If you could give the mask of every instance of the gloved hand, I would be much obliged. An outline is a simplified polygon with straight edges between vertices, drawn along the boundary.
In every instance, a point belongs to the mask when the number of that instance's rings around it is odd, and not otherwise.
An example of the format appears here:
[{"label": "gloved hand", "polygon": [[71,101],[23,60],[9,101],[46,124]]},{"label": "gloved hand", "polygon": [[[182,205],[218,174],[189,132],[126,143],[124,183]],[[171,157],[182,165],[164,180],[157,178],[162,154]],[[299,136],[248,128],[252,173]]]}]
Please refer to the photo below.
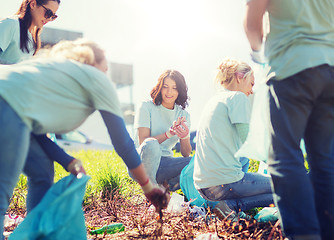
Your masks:
[{"label": "gloved hand", "polygon": [[186,121],[182,121],[181,124],[176,127],[175,126],[175,131],[177,135],[180,139],[185,139],[190,138],[190,135],[188,126]]},{"label": "gloved hand", "polygon": [[263,222],[276,221],[278,219],[279,215],[279,213],[277,207],[264,207],[262,210],[257,213],[254,217],[258,222]]},{"label": "gloved hand", "polygon": [[255,51],[257,50],[252,50],[252,52],[250,53],[252,61],[256,63],[261,65],[265,65],[265,61],[266,63],[265,58],[263,52],[261,50]]},{"label": "gloved hand", "polygon": [[169,193],[162,188],[157,185],[153,185],[151,181],[148,179],[147,183],[145,185],[141,186],[144,193],[146,197],[155,207],[156,208],[156,212],[158,212],[162,209],[163,209],[167,208],[170,198]]},{"label": "gloved hand", "polygon": [[67,168],[67,170],[73,174],[73,175],[78,176],[79,173],[85,174],[86,176],[86,173],[82,163],[83,162],[77,159],[73,159],[69,164]]}]

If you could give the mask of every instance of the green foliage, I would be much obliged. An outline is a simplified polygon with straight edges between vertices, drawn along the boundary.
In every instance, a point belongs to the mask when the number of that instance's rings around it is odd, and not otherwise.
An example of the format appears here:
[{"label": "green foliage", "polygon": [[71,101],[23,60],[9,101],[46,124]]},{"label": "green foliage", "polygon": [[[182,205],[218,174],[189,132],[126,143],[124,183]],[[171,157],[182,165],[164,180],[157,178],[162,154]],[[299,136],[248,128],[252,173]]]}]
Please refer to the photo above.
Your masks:
[{"label": "green foliage", "polygon": [[24,209],[25,207],[27,191],[27,177],[21,174],[18,181],[17,185],[14,189],[10,204],[9,209]]},{"label": "green foliage", "polygon": [[[133,180],[128,175],[126,166],[122,160],[115,151],[98,151],[86,150],[88,151],[70,152],[69,154],[82,161],[86,172],[91,178],[88,182],[84,199],[85,204],[92,198],[100,198],[113,197],[109,195],[118,190],[121,195],[130,197],[134,195],[137,195],[142,193],[140,186]],[[21,174],[12,198],[10,208],[13,209],[19,207],[24,208],[26,199],[27,189],[27,177]],[[70,174],[62,167],[62,166],[55,162],[55,182]]]},{"label": "green foliage", "polygon": [[250,163],[248,171],[251,172],[257,172],[259,167],[259,164],[260,162],[256,160],[250,159]]},{"label": "green foliage", "polygon": [[[109,194],[115,191],[119,191],[120,195],[129,195],[129,193],[137,194],[141,191],[139,185],[129,177],[126,166],[121,158],[120,158],[115,151],[97,151],[90,150],[86,151],[72,152],[70,154],[74,157],[81,160],[87,173],[91,178],[87,184],[86,192],[85,197],[85,201],[92,196],[104,198]],[[65,171],[61,166],[57,164],[56,170],[57,176],[59,179],[67,175]]]}]

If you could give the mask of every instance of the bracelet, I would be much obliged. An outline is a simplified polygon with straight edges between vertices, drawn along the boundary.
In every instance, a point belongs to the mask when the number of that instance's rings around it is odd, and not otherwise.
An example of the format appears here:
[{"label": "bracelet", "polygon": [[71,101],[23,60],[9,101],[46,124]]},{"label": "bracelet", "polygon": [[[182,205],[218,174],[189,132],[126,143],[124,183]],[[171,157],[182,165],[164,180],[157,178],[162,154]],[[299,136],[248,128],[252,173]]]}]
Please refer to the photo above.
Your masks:
[{"label": "bracelet", "polygon": [[154,187],[151,181],[148,181],[146,184],[146,185],[141,186],[142,189],[145,194],[146,194],[152,191]]},{"label": "bracelet", "polygon": [[173,136],[168,130],[167,132],[166,130],[165,135],[167,138],[168,139],[172,137]]},{"label": "bracelet", "polygon": [[190,138],[190,133],[188,133],[187,136],[186,136],[182,138],[179,139],[183,140],[189,138]]},{"label": "bracelet", "polygon": [[149,178],[147,178],[148,179],[144,182],[146,183],[141,184],[139,183],[141,187],[144,186],[149,182]]}]

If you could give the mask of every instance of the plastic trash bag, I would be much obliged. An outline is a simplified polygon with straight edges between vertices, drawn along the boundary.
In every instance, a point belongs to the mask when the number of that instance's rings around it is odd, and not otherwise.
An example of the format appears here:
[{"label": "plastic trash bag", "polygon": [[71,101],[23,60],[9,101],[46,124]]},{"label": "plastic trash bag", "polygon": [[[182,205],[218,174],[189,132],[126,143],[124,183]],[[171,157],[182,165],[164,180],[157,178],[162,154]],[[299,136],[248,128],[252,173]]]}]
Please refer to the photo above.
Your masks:
[{"label": "plastic trash bag", "polygon": [[269,88],[266,83],[266,73],[269,69],[260,67],[257,69],[254,67],[258,76],[256,76],[256,79],[260,79],[256,83],[254,88],[254,97],[249,128],[249,132],[247,138],[245,142],[235,155],[235,157],[245,157],[256,160],[266,162],[268,158],[269,149],[271,142],[270,138],[269,125]]},{"label": "plastic trash bag", "polygon": [[219,238],[217,234],[218,233],[203,233],[205,234],[201,234],[194,239],[196,240],[219,240]]},{"label": "plastic trash bag", "polygon": [[82,208],[82,203],[85,192],[86,184],[90,177],[86,175],[82,175],[78,179],[74,175],[70,174],[70,175],[60,180],[50,188],[41,201],[26,217],[23,222],[19,225],[9,237],[9,240],[33,240],[37,239],[50,240],[60,240],[87,239],[85,221]]},{"label": "plastic trash bag", "polygon": [[184,167],[180,175],[180,186],[182,191],[190,202],[190,205],[194,206],[203,207],[205,208],[210,207],[214,208],[214,206],[219,202],[214,202],[205,200],[200,194],[197,190],[194,185],[193,175],[194,169],[194,156],[193,156],[188,165]]},{"label": "plastic trash bag", "polygon": [[181,195],[175,192],[173,192],[171,198],[167,207],[167,211],[172,212],[181,212],[189,207],[187,205],[184,201],[184,197]]},{"label": "plastic trash bag", "polygon": [[265,222],[274,221],[278,220],[279,213],[277,207],[266,207],[264,208],[253,217],[259,222]]}]

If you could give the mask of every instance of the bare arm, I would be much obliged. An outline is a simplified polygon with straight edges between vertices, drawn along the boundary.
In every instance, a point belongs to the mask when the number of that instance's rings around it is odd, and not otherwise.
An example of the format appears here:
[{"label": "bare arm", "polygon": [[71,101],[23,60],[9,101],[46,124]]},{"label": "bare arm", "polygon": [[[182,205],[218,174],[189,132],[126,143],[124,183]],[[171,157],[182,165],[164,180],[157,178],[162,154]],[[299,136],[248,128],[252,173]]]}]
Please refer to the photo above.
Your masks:
[{"label": "bare arm", "polygon": [[244,22],[244,29],[252,50],[257,51],[261,49],[261,47],[263,39],[263,16],[267,8],[269,0],[252,0],[247,3],[246,8],[246,12]]},{"label": "bare arm", "polygon": [[192,148],[190,142],[190,137],[185,139],[180,139],[180,150],[183,157],[188,157],[190,154],[192,150]]},{"label": "bare arm", "polygon": [[155,136],[151,136],[150,129],[150,128],[143,127],[139,127],[138,130],[139,145],[141,145],[143,141],[147,138],[151,137],[157,139],[159,143],[160,144],[169,138],[163,133],[159,135]]}]

